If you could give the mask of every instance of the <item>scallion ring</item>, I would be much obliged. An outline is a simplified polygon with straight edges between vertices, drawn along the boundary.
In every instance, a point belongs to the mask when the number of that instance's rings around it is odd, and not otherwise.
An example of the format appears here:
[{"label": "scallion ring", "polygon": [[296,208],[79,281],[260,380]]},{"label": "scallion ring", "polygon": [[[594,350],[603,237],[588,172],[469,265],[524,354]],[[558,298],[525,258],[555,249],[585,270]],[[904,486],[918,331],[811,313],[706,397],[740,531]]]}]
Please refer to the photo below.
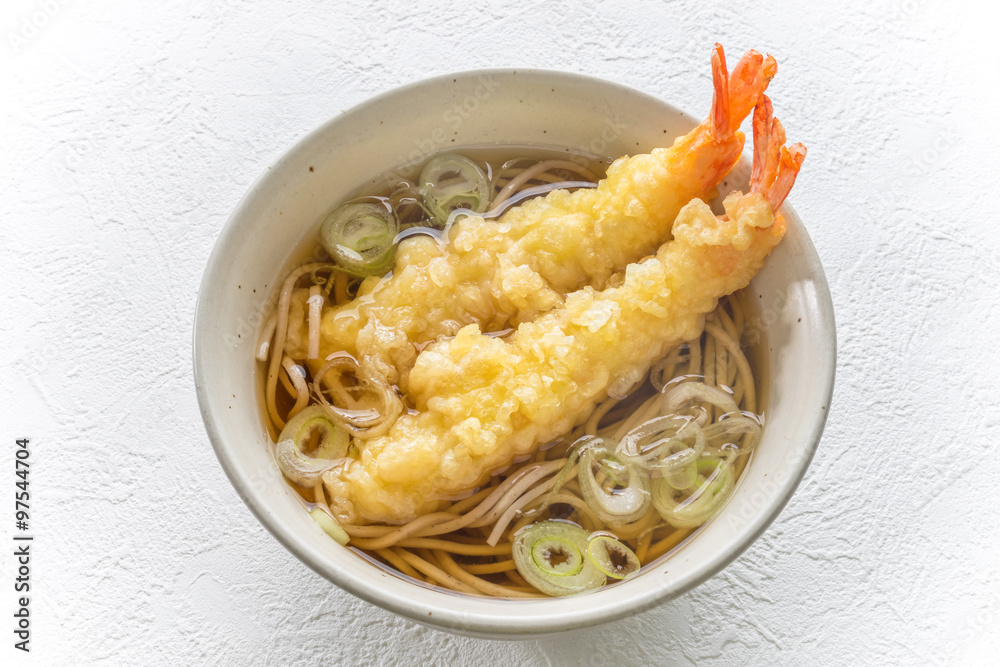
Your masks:
[{"label": "scallion ring", "polygon": [[540,591],[549,595],[560,596],[591,590],[599,587],[606,582],[606,576],[587,555],[589,532],[576,525],[565,521],[550,520],[529,525],[518,531],[514,538],[512,554],[518,571],[527,582]]},{"label": "scallion ring", "polygon": [[329,215],[322,225],[318,241],[343,271],[354,276],[364,277],[373,275],[382,276],[392,268],[395,247],[394,240],[398,231],[398,223],[391,209],[382,204],[366,202],[344,204]]},{"label": "scallion ring", "polygon": [[717,512],[729,495],[733,487],[733,472],[729,459],[703,458],[697,462],[698,483],[693,491],[684,498],[682,492],[670,486],[664,478],[653,481],[652,496],[653,505],[666,521],[677,528],[696,527],[705,523]]},{"label": "scallion ring", "polygon": [[675,385],[668,385],[664,387],[662,403],[662,410],[667,413],[679,413],[685,405],[694,402],[708,403],[717,407],[723,413],[739,412],[739,409],[732,395],[717,387],[712,387],[700,382],[682,382]]},{"label": "scallion ring", "polygon": [[[703,452],[705,445],[705,436],[696,418],[684,415],[666,415],[651,419],[637,426],[623,436],[617,447],[616,454],[619,459],[627,463],[640,466],[648,470],[670,470],[679,465],[685,465],[690,457],[697,458]],[[685,450],[690,450],[691,454],[684,454]]]},{"label": "scallion ring", "polygon": [[[583,555],[577,547],[559,536],[550,536],[538,539],[532,546],[531,551],[532,561],[537,568],[545,574],[559,577],[576,575],[582,570],[584,563]],[[561,558],[554,558],[553,554],[560,554]]]},{"label": "scallion ring", "polygon": [[587,545],[587,555],[597,568],[607,576],[614,579],[626,579],[638,573],[641,566],[639,559],[630,548],[609,534],[594,534]]},{"label": "scallion ring", "polygon": [[[315,375],[313,382],[313,392],[328,410],[331,418],[353,436],[362,439],[377,437],[384,434],[394,423],[404,407],[395,390],[383,381],[363,372],[357,361],[348,354],[331,355]],[[334,398],[342,401],[341,405],[333,404],[328,396],[328,390],[332,390]],[[354,399],[354,394],[360,394],[362,400]],[[345,384],[345,376],[351,378],[351,382]]]},{"label": "scallion ring", "polygon": [[743,414],[729,414],[715,423],[705,428],[704,432],[706,439],[706,451],[716,455],[720,454],[727,449],[736,449],[741,454],[749,453],[755,447],[761,436],[761,427],[759,422],[754,419]]},{"label": "scallion ring", "polygon": [[[279,434],[276,452],[276,460],[281,473],[292,481],[303,486],[313,486],[322,473],[336,466],[347,454],[350,438],[347,432],[336,424],[326,407],[319,405],[313,405],[303,410],[288,422]],[[311,445],[315,437],[316,445]]]},{"label": "scallion ring", "polygon": [[467,209],[477,213],[485,212],[490,202],[489,183],[483,171],[475,162],[464,156],[457,154],[443,154],[432,159],[424,166],[419,178],[419,186],[426,208],[433,218],[432,223],[439,228],[444,227],[453,211],[460,209]]},{"label": "scallion ring", "polygon": [[687,448],[669,456],[662,462],[666,465],[659,467],[662,477],[673,489],[682,490],[690,488],[698,481],[697,470],[698,455],[693,449]]},{"label": "scallion ring", "polygon": [[[651,501],[649,478],[645,471],[634,465],[625,465],[615,459],[610,450],[603,447],[590,447],[582,452],[579,469],[579,484],[584,499],[597,516],[606,522],[620,524],[629,523],[638,519],[645,514]],[[614,475],[612,481],[622,488],[607,490],[597,479],[594,473],[595,464],[607,471],[613,471]]]}]

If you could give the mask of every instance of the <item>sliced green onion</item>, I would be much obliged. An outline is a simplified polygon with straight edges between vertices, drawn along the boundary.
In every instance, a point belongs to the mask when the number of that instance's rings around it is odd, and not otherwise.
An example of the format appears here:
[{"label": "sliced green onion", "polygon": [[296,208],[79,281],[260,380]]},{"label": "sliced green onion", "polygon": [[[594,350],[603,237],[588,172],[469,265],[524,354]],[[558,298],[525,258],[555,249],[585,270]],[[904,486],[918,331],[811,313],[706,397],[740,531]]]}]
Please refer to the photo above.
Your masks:
[{"label": "sliced green onion", "polygon": [[349,541],[349,536],[339,524],[323,509],[316,507],[310,513],[311,518],[319,525],[324,532],[340,544],[345,546]]},{"label": "sliced green onion", "polygon": [[[404,407],[395,390],[382,379],[365,373],[356,359],[345,353],[338,356],[332,355],[316,374],[313,383],[314,392],[327,411],[327,416],[356,438],[368,439],[384,434],[394,423]],[[344,383],[344,373],[353,376],[357,384],[350,387]],[[331,393],[344,405],[335,405],[326,394]],[[350,393],[360,393],[366,400],[355,399]],[[336,376],[332,379],[327,375],[336,371]]]},{"label": "sliced green onion", "polygon": [[706,403],[716,406],[724,413],[740,412],[732,395],[721,389],[698,382],[681,382],[681,384],[664,386],[664,394],[662,402],[664,412],[673,413],[679,412],[687,404],[691,402],[699,402]]},{"label": "sliced green onion", "polygon": [[338,461],[326,459],[313,458],[304,454],[297,448],[292,440],[278,441],[276,452],[277,465],[282,474],[290,480],[300,485],[308,487],[313,486],[321,474],[337,465]]},{"label": "sliced green onion", "polygon": [[669,464],[661,468],[662,477],[673,489],[682,490],[690,488],[698,481],[697,470],[698,454],[692,449],[688,448],[666,458]]},{"label": "sliced green onion", "polygon": [[[347,453],[350,437],[346,431],[336,425],[325,406],[315,405],[304,409],[288,422],[279,434],[276,452],[276,458],[279,469],[291,481],[304,486],[313,486],[322,473],[336,466]],[[306,455],[306,448],[315,433],[318,437],[318,443],[310,453]]]},{"label": "sliced green onion", "polygon": [[466,209],[479,213],[485,212],[489,202],[489,183],[483,171],[475,162],[464,156],[457,154],[443,154],[432,159],[424,166],[419,179],[419,186],[426,206],[433,219],[433,223],[440,228],[446,224],[452,212],[459,209]]},{"label": "sliced green onion", "polygon": [[342,429],[338,429],[334,420],[328,409],[320,405],[314,405],[306,408],[289,420],[279,435],[278,441],[292,440],[298,449],[305,452],[310,437],[316,434],[319,438],[316,447],[309,454],[315,458],[333,459],[345,456],[347,447],[349,443],[349,436]]},{"label": "sliced green onion", "polygon": [[567,461],[556,477],[553,491],[558,492],[564,484],[568,481],[569,475],[574,466],[584,452],[591,448],[606,448],[613,442],[609,439],[594,435],[583,435],[572,443],[568,449]]},{"label": "sliced green onion", "polygon": [[616,579],[626,579],[638,573],[641,566],[639,559],[633,551],[623,543],[608,534],[598,534],[592,536],[587,546],[587,555],[599,570],[607,576]]},{"label": "sliced green onion", "polygon": [[373,275],[382,276],[391,269],[395,250],[394,240],[398,230],[398,223],[391,209],[382,204],[365,202],[344,204],[327,217],[320,230],[319,242],[331,256],[336,264],[347,273],[361,277]]},{"label": "sliced green onion", "polygon": [[518,571],[529,584],[545,594],[559,596],[591,590],[599,587],[606,582],[606,576],[586,554],[589,536],[587,531],[574,524],[562,521],[550,520],[529,525],[521,529],[514,537],[512,554]]},{"label": "sliced green onion", "polygon": [[654,506],[664,519],[673,526],[680,528],[700,526],[712,518],[728,497],[733,487],[733,474],[729,459],[703,458],[697,462],[698,483],[695,489],[686,497],[662,478],[654,481],[652,491],[652,501]]},{"label": "sliced green onion", "polygon": [[648,470],[659,470],[669,472],[678,467],[689,465],[690,461],[700,456],[705,446],[705,437],[701,427],[696,419],[685,415],[667,415],[648,420],[629,431],[621,440],[616,451],[618,458],[627,463],[640,466]]},{"label": "sliced green onion", "polygon": [[[584,563],[583,555],[576,546],[557,536],[549,536],[537,540],[532,546],[531,555],[534,565],[543,573],[554,576],[571,576],[577,574],[582,570]],[[553,561],[552,554],[565,554],[565,559],[557,563]]]},{"label": "sliced green onion", "polygon": [[706,451],[716,455],[723,453],[727,449],[736,449],[741,454],[749,453],[759,441],[761,434],[761,427],[758,421],[743,414],[731,414],[704,429],[706,440]]},{"label": "sliced green onion", "polygon": [[401,181],[387,198],[394,209],[401,230],[411,227],[425,225],[427,212],[424,206],[420,192],[409,181]]},{"label": "sliced green onion", "polygon": [[[605,522],[614,523],[629,523],[638,519],[645,514],[651,501],[649,476],[638,466],[621,464],[606,447],[589,447],[582,454],[579,469],[579,481],[582,494],[589,507]],[[614,470],[618,477],[627,479],[627,485],[622,489],[607,490],[598,482],[593,469],[596,463],[606,470]]]}]

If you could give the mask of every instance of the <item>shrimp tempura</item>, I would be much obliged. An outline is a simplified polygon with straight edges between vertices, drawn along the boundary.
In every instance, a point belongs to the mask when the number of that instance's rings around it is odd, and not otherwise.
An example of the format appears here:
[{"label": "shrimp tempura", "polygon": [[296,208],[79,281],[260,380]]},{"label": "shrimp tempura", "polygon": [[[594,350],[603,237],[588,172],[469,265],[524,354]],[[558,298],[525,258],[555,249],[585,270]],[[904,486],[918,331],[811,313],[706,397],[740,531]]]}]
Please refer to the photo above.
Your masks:
[{"label": "shrimp tempura", "polygon": [[770,101],[762,95],[754,115],[755,155],[750,194],[732,193],[724,201],[726,215],[716,218],[703,200],[693,199],[681,209],[672,226],[673,239],[660,247],[656,255],[627,266],[619,284],[600,291],[588,286],[569,294],[561,306],[531,322],[523,322],[507,340],[484,335],[476,323],[462,328],[454,338],[431,344],[418,357],[409,377],[409,396],[418,411],[401,416],[387,435],[367,441],[360,455],[323,474],[337,519],[344,522],[403,522],[436,509],[441,500],[457,498],[484,483],[490,475],[581,423],[605,395],[621,396],[648,372],[649,365],[677,343],[696,338],[703,329],[705,315],[714,309],[718,299],[746,286],[784,234],[784,221],[777,209],[789,192],[806,153],[800,143],[786,149],[780,122],[771,118]]}]

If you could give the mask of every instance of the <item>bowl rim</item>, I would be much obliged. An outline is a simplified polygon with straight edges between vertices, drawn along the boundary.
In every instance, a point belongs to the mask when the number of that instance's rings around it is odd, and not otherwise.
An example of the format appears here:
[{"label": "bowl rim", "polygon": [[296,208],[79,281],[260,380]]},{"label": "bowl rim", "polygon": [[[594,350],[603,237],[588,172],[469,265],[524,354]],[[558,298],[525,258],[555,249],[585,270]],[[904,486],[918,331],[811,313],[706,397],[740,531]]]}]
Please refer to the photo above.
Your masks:
[{"label": "bowl rim", "polygon": [[[211,252],[197,294],[192,331],[193,374],[201,416],[214,451],[231,484],[255,517],[283,546],[316,573],[346,591],[377,606],[417,622],[466,635],[493,638],[542,636],[613,621],[638,613],[692,590],[733,562],[771,525],[791,498],[805,474],[818,447],[829,414],[836,372],[836,330],[832,299],[820,258],[803,224],[787,201],[781,208],[787,224],[797,226],[810,255],[807,260],[816,290],[818,327],[823,338],[816,346],[822,354],[814,368],[826,380],[818,392],[823,408],[815,412],[807,438],[795,449],[800,454],[790,475],[774,496],[748,520],[739,537],[695,572],[669,586],[652,586],[614,607],[583,603],[574,611],[557,615],[471,613],[460,608],[453,595],[441,596],[442,604],[430,607],[379,589],[328,565],[323,555],[305,543],[291,530],[273,518],[263,498],[240,476],[213,410],[206,379],[211,376],[199,340],[208,298],[221,259],[238,230],[238,222],[248,215],[253,198],[284,165],[336,126],[343,117],[360,113],[427,86],[487,76],[544,77],[616,90],[651,100],[696,125],[696,118],[662,99],[624,85],[588,75],[543,68],[502,67],[467,70],[435,75],[386,90],[334,115],[301,137],[266,166],[245,192],[222,227]],[[528,601],[491,600],[509,611]]]}]

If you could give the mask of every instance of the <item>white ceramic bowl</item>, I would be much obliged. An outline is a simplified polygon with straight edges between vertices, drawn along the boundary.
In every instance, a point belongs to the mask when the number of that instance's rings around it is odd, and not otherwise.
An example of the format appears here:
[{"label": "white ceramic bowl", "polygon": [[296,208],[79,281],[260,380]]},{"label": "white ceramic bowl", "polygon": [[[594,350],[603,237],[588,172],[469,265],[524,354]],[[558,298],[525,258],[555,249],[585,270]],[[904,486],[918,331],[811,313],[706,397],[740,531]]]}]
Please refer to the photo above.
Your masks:
[{"label": "white ceramic bowl", "polygon": [[[355,189],[374,183],[387,171],[441,149],[487,143],[573,147],[603,155],[634,154],[667,144],[693,127],[697,121],[667,103],[613,83],[577,75],[549,71],[489,70],[437,77],[385,93],[333,118],[294,146],[254,184],[226,224],[210,258],[200,290],[194,334],[194,371],[201,411],[215,452],[236,490],[263,525],[298,558],[338,586],[370,602],[426,625],[473,636],[505,639],[553,633],[622,618],[678,596],[720,571],[753,542],[777,516],[799,483],[817,447],[827,415],[835,371],[835,332],[831,300],[819,259],[798,217],[786,203],[787,235],[750,287],[759,295],[772,361],[772,380],[763,438],[725,509],[677,554],[629,581],[584,595],[533,601],[509,601],[462,596],[418,586],[373,567],[326,536],[309,517],[280,476],[268,452],[260,411],[253,343],[292,250],[317,231],[321,215]],[[724,189],[746,188],[750,166],[745,159],[727,179]],[[690,101],[707,112],[708,99]]]}]

